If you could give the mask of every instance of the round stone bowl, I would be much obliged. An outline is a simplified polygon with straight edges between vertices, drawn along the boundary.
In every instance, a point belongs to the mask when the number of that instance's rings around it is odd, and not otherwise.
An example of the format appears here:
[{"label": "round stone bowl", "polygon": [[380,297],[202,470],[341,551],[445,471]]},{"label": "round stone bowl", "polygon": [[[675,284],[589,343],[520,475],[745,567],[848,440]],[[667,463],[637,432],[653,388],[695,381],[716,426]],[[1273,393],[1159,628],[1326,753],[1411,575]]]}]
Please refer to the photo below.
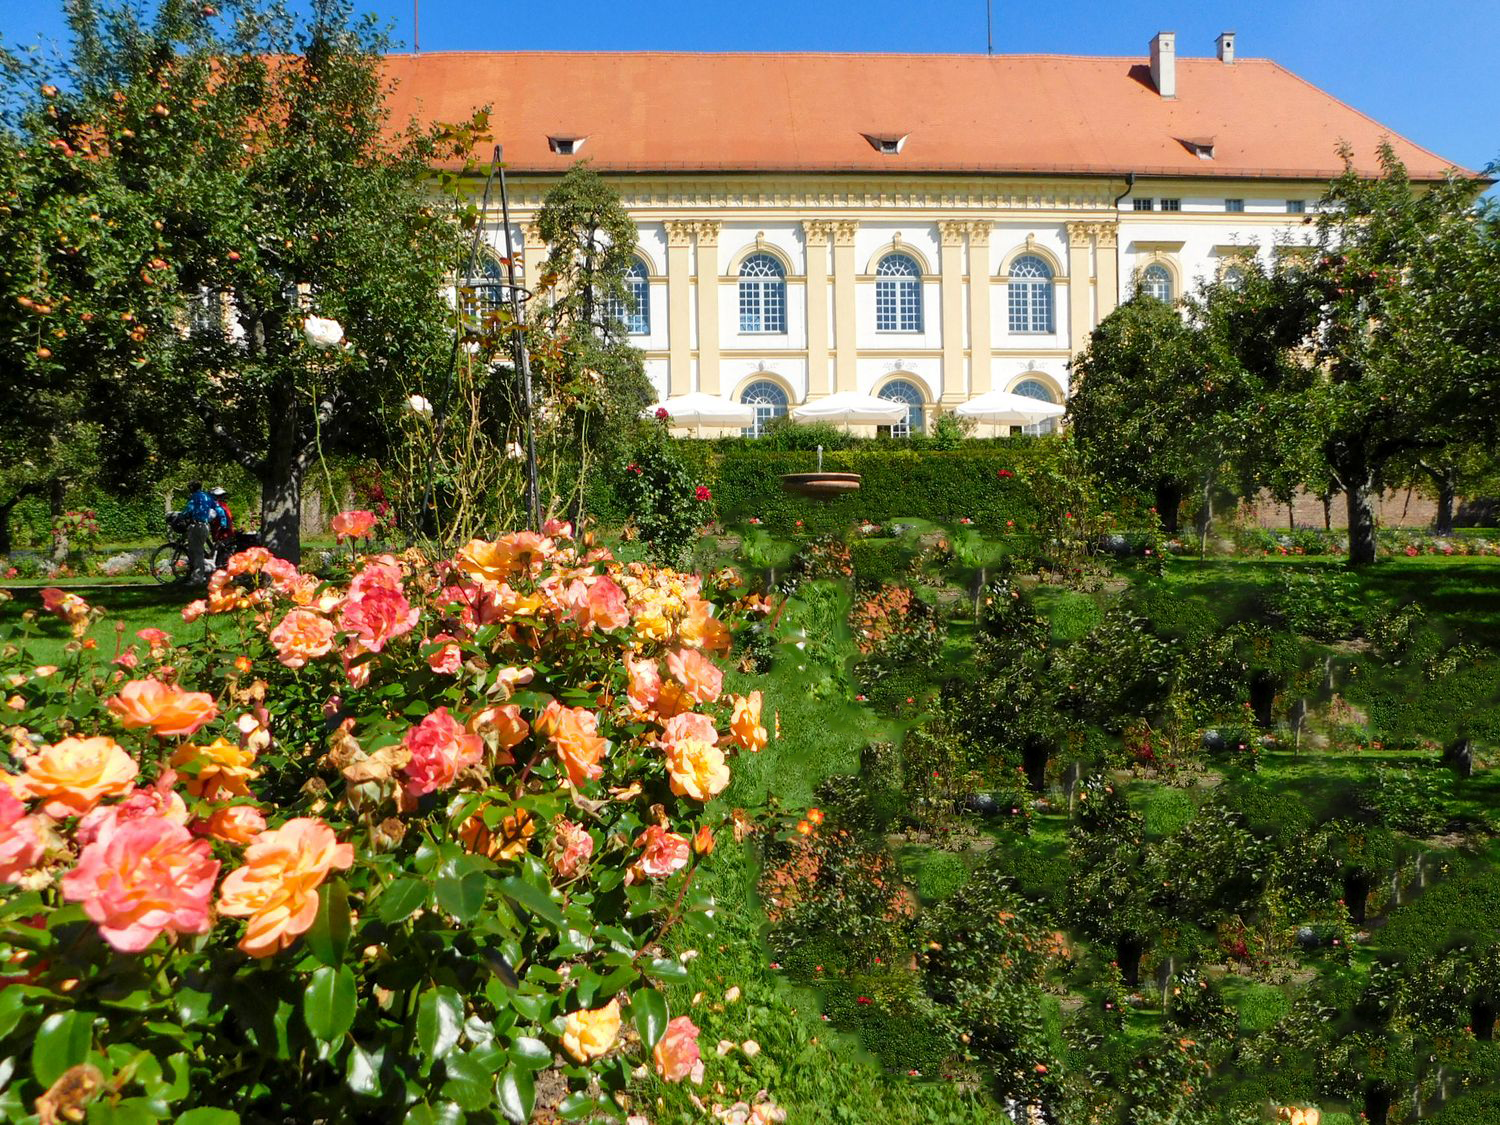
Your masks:
[{"label": "round stone bowl", "polygon": [[859,490],[861,486],[861,475],[856,473],[826,472],[813,472],[784,474],[781,479],[784,490],[813,497],[830,498]]}]

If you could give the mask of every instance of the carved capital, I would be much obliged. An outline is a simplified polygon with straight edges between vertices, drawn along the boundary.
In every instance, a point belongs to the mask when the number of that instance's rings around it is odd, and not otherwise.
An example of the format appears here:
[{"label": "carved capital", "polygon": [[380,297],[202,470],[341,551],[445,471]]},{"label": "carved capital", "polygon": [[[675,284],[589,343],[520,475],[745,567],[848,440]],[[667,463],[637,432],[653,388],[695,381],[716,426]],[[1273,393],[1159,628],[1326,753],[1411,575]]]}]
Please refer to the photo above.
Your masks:
[{"label": "carved capital", "polygon": [[835,244],[839,246],[852,246],[859,228],[859,221],[841,220],[832,223]]},{"label": "carved capital", "polygon": [[971,245],[976,246],[989,245],[992,231],[992,223],[986,219],[969,222],[969,236]]},{"label": "carved capital", "polygon": [[938,225],[942,244],[946,246],[962,246],[968,234],[970,225],[968,221],[958,220],[939,220]]},{"label": "carved capital", "polygon": [[809,220],[802,223],[804,235],[808,242],[825,244],[833,235],[834,224],[830,221],[824,220]]},{"label": "carved capital", "polygon": [[1118,247],[1118,225],[1113,223],[1100,223],[1095,228],[1095,234],[1099,247]]},{"label": "carved capital", "polygon": [[700,245],[717,245],[722,223],[715,220],[706,220],[693,223]]},{"label": "carved capital", "polygon": [[1066,226],[1069,248],[1087,248],[1098,228],[1097,224],[1081,222],[1068,222]]},{"label": "carved capital", "polygon": [[697,226],[696,222],[685,220],[667,220],[664,224],[670,246],[688,246],[692,244],[692,240]]}]

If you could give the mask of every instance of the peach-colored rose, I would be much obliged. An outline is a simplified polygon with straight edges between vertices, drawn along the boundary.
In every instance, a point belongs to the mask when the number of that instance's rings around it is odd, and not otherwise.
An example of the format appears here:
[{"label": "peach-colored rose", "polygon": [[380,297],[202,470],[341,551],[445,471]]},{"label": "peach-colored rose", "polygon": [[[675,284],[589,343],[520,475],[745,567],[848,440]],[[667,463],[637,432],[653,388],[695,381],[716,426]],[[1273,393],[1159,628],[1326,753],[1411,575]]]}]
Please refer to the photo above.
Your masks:
[{"label": "peach-colored rose", "polygon": [[733,696],[733,713],[730,725],[731,740],[745,751],[758,752],[768,744],[768,732],[761,723],[762,705],[762,693],[757,689],[746,696]]},{"label": "peach-colored rose", "polygon": [[218,808],[207,820],[195,822],[194,828],[201,833],[223,842],[246,846],[268,827],[266,821],[260,810],[250,805],[231,805]]},{"label": "peach-colored rose", "polygon": [[572,523],[555,518],[550,518],[543,523],[542,532],[545,536],[567,539],[573,539],[573,528]]},{"label": "peach-colored rose", "polygon": [[692,844],[693,850],[696,854],[703,856],[711,855],[714,849],[715,841],[712,829],[705,824],[700,826],[693,838]]},{"label": "peach-colored rose", "polygon": [[251,575],[260,573],[273,557],[268,548],[256,546],[235,553],[228,558],[224,569],[227,574],[233,576]]},{"label": "peach-colored rose", "polygon": [[495,541],[472,540],[461,549],[454,561],[460,572],[483,582],[497,584],[523,572],[537,573],[542,564],[556,550],[553,541],[533,532],[523,531],[506,535]]},{"label": "peach-colored rose", "polygon": [[130,646],[113,659],[113,664],[128,671],[134,670],[139,664],[139,658],[135,651],[134,646]]},{"label": "peach-colored rose", "polygon": [[190,624],[195,622],[207,612],[208,607],[206,599],[197,599],[184,606],[180,615],[183,621]]},{"label": "peach-colored rose", "polygon": [[700,1058],[698,1041],[699,1030],[688,1016],[680,1016],[671,1020],[653,1050],[653,1058],[657,1072],[667,1082],[678,1082],[691,1075]]},{"label": "peach-colored rose", "polygon": [[147,644],[153,657],[158,657],[171,646],[172,638],[170,634],[162,630],[152,627],[140,629],[136,634],[137,638]]},{"label": "peach-colored rose", "polygon": [[216,717],[217,707],[211,694],[190,692],[152,678],[127,682],[117,695],[107,700],[106,705],[127,729],[149,727],[157,736],[191,735]]},{"label": "peach-colored rose", "polygon": [[732,637],[728,628],[714,616],[713,604],[701,598],[694,597],[688,602],[688,610],[679,627],[679,638],[684,645],[710,653],[728,653],[732,644]]},{"label": "peach-colored rose", "polygon": [[438,649],[427,657],[427,663],[433,672],[443,675],[455,675],[462,669],[462,652],[451,634],[443,633],[432,638],[429,643],[439,645]]},{"label": "peach-colored rose", "polygon": [[521,715],[520,708],[512,703],[482,709],[469,719],[469,729],[481,737],[496,754],[495,764],[508,764],[514,759],[508,752],[523,741],[530,732],[529,724]]},{"label": "peach-colored rose", "polygon": [[712,702],[718,699],[722,689],[723,673],[714,663],[700,652],[693,649],[681,649],[667,655],[666,662],[669,670],[691,698],[700,703]]},{"label": "peach-colored rose", "polygon": [[132,820],[144,818],[164,819],[175,824],[186,825],[190,818],[184,799],[175,791],[176,773],[169,769],[163,771],[151,786],[133,788],[120,803],[97,805],[81,817],[74,831],[74,839],[78,846],[85,847],[97,841],[104,841],[123,824]]},{"label": "peach-colored rose", "polygon": [[[577,617],[586,630],[594,629],[609,630],[622,628],[630,623],[630,614],[625,593],[609,575],[601,575],[594,578],[574,583],[570,591],[570,599],[574,604]],[[574,597],[572,591],[582,585],[581,596]]]},{"label": "peach-colored rose", "polygon": [[23,803],[7,789],[0,787],[0,883],[15,883],[23,873],[35,867],[45,855],[51,834],[50,823],[46,817],[36,814],[28,815]]},{"label": "peach-colored rose", "polygon": [[57,819],[86,813],[104,797],[122,795],[129,792],[138,773],[137,763],[111,738],[101,736],[86,738],[66,738],[28,758],[24,783],[26,794],[44,801],[43,812]]},{"label": "peach-colored rose", "polygon": [[565,1017],[562,1046],[577,1062],[586,1063],[605,1054],[613,1045],[621,1027],[620,1005],[618,999],[612,999],[609,1003],[599,1009],[574,1011]]},{"label": "peach-colored rose", "polygon": [[451,786],[461,770],[478,763],[483,756],[483,744],[479,736],[469,732],[452,716],[446,707],[439,707],[406,732],[402,741],[412,757],[402,771],[406,778],[405,791],[410,797],[418,797]]},{"label": "peach-colored rose", "polygon": [[597,716],[588,709],[567,707],[554,700],[535,721],[536,732],[549,739],[571,785],[578,786],[586,780],[595,780],[602,776],[603,769],[600,763],[608,751],[608,742],[597,733]]},{"label": "peach-colored rose", "polygon": [[64,900],[81,903],[86,914],[98,925],[101,936],[115,949],[126,953],[143,951],[162,931],[193,934],[207,932],[210,926],[209,906],[220,863],[212,858],[209,842],[194,839],[184,826],[161,817],[145,817],[125,822],[84,849],[75,868],[61,880]]},{"label": "peach-colored rose", "polygon": [[498,860],[515,859],[527,852],[536,830],[536,820],[527,810],[518,808],[514,813],[503,817],[495,828],[491,829],[486,823],[481,809],[472,814],[458,829],[459,839],[470,852]]},{"label": "peach-colored rose", "polygon": [[635,866],[647,877],[656,878],[665,877],[686,866],[689,861],[691,849],[690,843],[685,837],[669,831],[659,824],[651,824],[635,839],[635,845],[642,849],[642,854]]},{"label": "peach-colored rose", "polygon": [[270,632],[269,641],[276,648],[278,661],[288,668],[300,669],[310,661],[332,652],[336,633],[334,624],[310,609],[297,608],[290,611]]},{"label": "peach-colored rose", "polygon": [[347,539],[360,539],[369,535],[377,523],[377,518],[374,512],[367,510],[351,510],[340,513],[332,518],[329,525],[335,533],[337,541],[341,542]]},{"label": "peach-colored rose", "polygon": [[87,629],[91,610],[86,601],[78,595],[58,588],[47,588],[42,591],[43,609],[67,623],[74,637],[82,636]]},{"label": "peach-colored rose", "polygon": [[188,793],[214,802],[250,795],[249,782],[259,775],[253,767],[257,754],[254,749],[237,746],[222,737],[205,746],[186,744],[181,746],[171,755],[170,764],[177,768],[186,768]]},{"label": "peach-colored rose", "polygon": [[339,843],[329,826],[318,818],[296,818],[275,829],[259,833],[245,851],[244,865],[231,873],[222,884],[218,906],[221,913],[248,919],[246,932],[238,947],[252,957],[267,957],[285,948],[314,923],[318,907],[317,889],[333,868],[346,869],[354,862],[352,845]]},{"label": "peach-colored rose", "polygon": [[367,563],[350,583],[348,594],[340,609],[340,624],[343,629],[354,633],[360,647],[369,652],[380,653],[389,642],[414,628],[421,614],[405,597],[400,566],[389,556],[382,556]]},{"label": "peach-colored rose", "polygon": [[555,874],[562,879],[573,879],[593,854],[594,840],[587,830],[565,818],[559,818],[555,824],[555,832],[552,843],[552,863]]},{"label": "peach-colored rose", "polygon": [[730,782],[730,771],[723,753],[718,746],[718,734],[710,718],[700,714],[687,713],[675,716],[667,723],[662,742],[666,757],[672,792],[679,796],[689,796],[696,800],[706,801],[724,790]]}]

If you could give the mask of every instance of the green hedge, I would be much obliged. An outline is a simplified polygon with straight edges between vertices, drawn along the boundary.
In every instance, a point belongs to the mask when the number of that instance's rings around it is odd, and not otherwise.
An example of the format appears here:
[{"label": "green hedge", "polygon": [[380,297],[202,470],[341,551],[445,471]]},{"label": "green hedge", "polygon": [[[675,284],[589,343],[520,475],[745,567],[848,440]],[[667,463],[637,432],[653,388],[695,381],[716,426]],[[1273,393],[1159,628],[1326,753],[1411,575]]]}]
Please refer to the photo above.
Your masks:
[{"label": "green hedge", "polygon": [[901,539],[854,540],[849,545],[850,554],[856,578],[862,582],[875,583],[893,581],[906,575],[910,564],[917,552],[916,546],[913,542]]}]

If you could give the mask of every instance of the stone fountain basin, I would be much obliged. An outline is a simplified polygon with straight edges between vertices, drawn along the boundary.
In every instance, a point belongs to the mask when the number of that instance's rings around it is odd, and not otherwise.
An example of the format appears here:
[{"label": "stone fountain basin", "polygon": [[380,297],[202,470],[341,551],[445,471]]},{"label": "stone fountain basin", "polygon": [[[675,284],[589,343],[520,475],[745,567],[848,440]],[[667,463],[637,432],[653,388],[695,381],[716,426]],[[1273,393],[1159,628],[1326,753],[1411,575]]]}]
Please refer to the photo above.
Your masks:
[{"label": "stone fountain basin", "polygon": [[814,472],[784,474],[781,479],[783,488],[788,491],[816,497],[831,497],[859,490],[861,486],[861,475],[855,473],[818,471]]}]

